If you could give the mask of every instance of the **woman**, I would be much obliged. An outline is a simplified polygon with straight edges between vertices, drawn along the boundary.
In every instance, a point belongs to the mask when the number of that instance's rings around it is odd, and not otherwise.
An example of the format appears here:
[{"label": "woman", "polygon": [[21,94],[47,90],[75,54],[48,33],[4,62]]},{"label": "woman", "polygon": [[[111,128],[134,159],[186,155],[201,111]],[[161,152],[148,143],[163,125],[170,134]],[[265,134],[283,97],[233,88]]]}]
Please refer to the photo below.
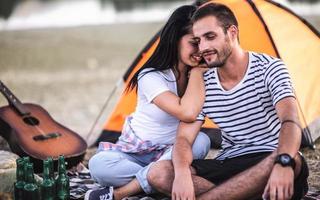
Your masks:
[{"label": "woman", "polygon": [[[100,184],[106,186],[112,186],[118,188],[113,191],[112,187],[97,191],[87,192],[86,199],[93,199],[95,196],[103,194],[118,199],[143,191],[147,193],[151,193],[152,189],[147,181],[147,173],[151,164],[159,160],[171,159],[171,152],[173,144],[175,140],[177,128],[180,120],[188,122],[194,121],[201,110],[204,99],[204,89],[203,74],[205,69],[199,66],[200,57],[197,53],[197,44],[191,32],[191,17],[196,8],[193,6],[182,6],[174,11],[162,31],[160,37],[160,41],[154,53],[144,65],[133,77],[128,85],[127,90],[137,89],[138,100],[136,110],[127,118],[122,130],[122,134],[118,142],[114,144],[103,142],[99,145],[98,153],[89,160],[89,167],[92,177]],[[193,146],[193,155],[195,159],[203,159],[207,155],[210,145],[210,139],[204,134],[200,132]]]}]

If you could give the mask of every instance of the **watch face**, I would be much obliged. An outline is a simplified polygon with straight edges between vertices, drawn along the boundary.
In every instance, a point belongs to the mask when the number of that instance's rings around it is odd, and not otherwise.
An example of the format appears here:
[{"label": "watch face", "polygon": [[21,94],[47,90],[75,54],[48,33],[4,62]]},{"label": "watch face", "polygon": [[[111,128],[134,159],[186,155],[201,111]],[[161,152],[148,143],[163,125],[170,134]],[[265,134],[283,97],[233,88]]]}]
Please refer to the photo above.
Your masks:
[{"label": "watch face", "polygon": [[289,156],[285,155],[281,155],[280,158],[282,164],[289,164],[291,159]]},{"label": "watch face", "polygon": [[290,158],[292,157],[288,154],[281,154],[277,156],[275,163],[277,163],[283,166],[284,167],[291,166],[294,170],[295,168],[295,162],[293,158]]}]

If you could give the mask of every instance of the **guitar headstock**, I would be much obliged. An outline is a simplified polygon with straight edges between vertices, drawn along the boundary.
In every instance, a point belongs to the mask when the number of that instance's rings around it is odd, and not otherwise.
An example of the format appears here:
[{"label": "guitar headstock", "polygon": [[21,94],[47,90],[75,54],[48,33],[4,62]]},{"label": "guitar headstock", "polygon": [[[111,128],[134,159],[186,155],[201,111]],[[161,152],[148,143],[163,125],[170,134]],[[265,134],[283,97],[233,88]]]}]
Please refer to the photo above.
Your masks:
[{"label": "guitar headstock", "polygon": [[30,114],[20,101],[16,97],[8,88],[0,79],[0,92],[4,95],[8,102],[10,106],[11,106],[21,115],[26,115]]}]

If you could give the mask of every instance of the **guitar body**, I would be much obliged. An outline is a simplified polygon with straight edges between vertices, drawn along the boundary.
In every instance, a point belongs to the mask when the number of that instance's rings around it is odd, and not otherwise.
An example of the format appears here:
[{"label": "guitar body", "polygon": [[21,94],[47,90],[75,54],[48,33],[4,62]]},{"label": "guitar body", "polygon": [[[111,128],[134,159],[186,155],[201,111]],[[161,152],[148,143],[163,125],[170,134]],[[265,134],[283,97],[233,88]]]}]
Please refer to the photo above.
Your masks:
[{"label": "guitar body", "polygon": [[11,105],[2,107],[0,109],[0,133],[8,142],[13,152],[21,156],[30,156],[36,172],[42,172],[42,160],[43,160],[50,156],[56,161],[59,155],[64,155],[67,162],[67,167],[69,168],[78,164],[83,158],[86,152],[87,144],[79,135],[55,121],[44,108],[38,105],[25,103],[21,105],[26,110],[28,110],[28,114],[24,115],[19,114]]}]

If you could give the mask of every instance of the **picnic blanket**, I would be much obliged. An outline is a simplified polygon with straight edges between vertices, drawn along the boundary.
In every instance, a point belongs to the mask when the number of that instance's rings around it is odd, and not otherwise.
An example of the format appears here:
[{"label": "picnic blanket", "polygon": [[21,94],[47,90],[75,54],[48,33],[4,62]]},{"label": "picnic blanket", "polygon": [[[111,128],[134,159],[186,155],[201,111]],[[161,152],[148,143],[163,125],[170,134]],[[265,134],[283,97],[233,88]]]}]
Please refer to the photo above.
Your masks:
[{"label": "picnic blanket", "polygon": [[[81,170],[70,170],[67,173],[70,179],[70,199],[79,200],[83,200],[86,192],[91,189],[97,189],[102,188],[104,187],[100,185],[93,180],[88,169],[86,167],[82,166],[80,168]],[[171,199],[161,194],[157,194],[149,195],[143,193],[135,196],[125,198],[125,200],[159,200],[157,199],[163,200],[167,200]]]},{"label": "picnic blanket", "polygon": [[[84,196],[87,190],[94,189],[102,188],[102,186],[95,182],[92,178],[90,174],[90,171],[84,166],[80,166],[82,167],[75,170],[68,171],[68,175],[70,179],[70,199],[79,200],[85,199],[84,198]],[[165,196],[161,194],[156,194],[150,195],[144,194],[140,194],[135,196],[129,197],[127,197],[126,200],[168,200],[171,198]],[[320,191],[319,189],[311,188],[303,199],[304,200],[320,200]]]}]

